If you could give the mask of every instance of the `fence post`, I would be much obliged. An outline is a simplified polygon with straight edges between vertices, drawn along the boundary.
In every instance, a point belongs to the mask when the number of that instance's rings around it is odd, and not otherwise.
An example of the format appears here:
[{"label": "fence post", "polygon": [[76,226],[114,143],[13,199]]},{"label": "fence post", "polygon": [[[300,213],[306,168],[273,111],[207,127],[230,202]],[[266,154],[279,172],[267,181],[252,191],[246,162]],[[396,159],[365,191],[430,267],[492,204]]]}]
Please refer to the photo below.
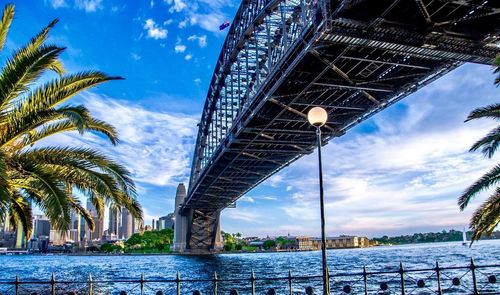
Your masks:
[{"label": "fence post", "polygon": [[475,266],[472,258],[471,257],[471,262],[470,267],[472,274],[473,284],[474,294],[480,294],[478,293],[477,284],[476,274],[475,270],[476,268]]},{"label": "fence post", "polygon": [[440,268],[437,260],[436,262],[436,269],[435,267],[436,272],[438,288],[438,295],[442,295],[441,283],[440,278]]},{"label": "fence post", "polygon": [[140,294],[143,295],[144,293],[144,275],[145,274],[141,273],[140,282]]},{"label": "fence post", "polygon": [[52,273],[51,282],[51,293],[52,295],[56,295],[56,289],[55,285],[56,283],[55,279],[55,275],[56,274]]},{"label": "fence post", "polygon": [[214,295],[217,295],[218,291],[218,278],[217,273],[218,272],[214,271]]},{"label": "fence post", "polygon": [[363,269],[363,276],[364,290],[364,294],[367,295],[368,295],[367,277],[367,275],[366,266],[364,266]]},{"label": "fence post", "polygon": [[292,288],[292,279],[291,270],[289,270],[288,275],[289,292],[289,295],[293,295]]},{"label": "fence post", "polygon": [[177,272],[176,280],[177,288],[177,295],[180,295],[181,292],[180,287],[180,274],[181,273]]},{"label": "fence post", "polygon": [[93,287],[92,276],[90,272],[89,274],[89,290],[88,294],[91,295],[93,294]]},{"label": "fence post", "polygon": [[15,294],[18,295],[19,295],[19,286],[20,282],[19,277],[20,276],[16,275],[15,284]]},{"label": "fence post", "polygon": [[255,277],[254,272],[252,269],[251,276],[251,294],[254,295],[255,295]]},{"label": "fence post", "polygon": [[326,269],[326,273],[327,279],[326,277],[327,284],[326,288],[328,289],[326,291],[328,292],[325,294],[330,294],[330,273],[328,265]]},{"label": "fence post", "polygon": [[400,268],[399,270],[401,282],[401,294],[404,295],[405,295],[405,291],[404,274],[404,270],[402,262],[400,262]]}]

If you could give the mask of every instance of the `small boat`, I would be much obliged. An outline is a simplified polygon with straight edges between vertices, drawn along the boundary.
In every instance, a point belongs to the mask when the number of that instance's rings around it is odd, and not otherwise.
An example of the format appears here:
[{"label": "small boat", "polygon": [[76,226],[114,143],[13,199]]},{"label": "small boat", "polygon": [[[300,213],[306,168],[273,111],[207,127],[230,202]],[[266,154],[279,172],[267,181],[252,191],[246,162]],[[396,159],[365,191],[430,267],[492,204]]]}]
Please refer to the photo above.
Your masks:
[{"label": "small boat", "polygon": [[467,240],[466,231],[464,227],[463,232],[463,239],[462,244],[463,246],[467,246],[468,242],[467,244]]}]

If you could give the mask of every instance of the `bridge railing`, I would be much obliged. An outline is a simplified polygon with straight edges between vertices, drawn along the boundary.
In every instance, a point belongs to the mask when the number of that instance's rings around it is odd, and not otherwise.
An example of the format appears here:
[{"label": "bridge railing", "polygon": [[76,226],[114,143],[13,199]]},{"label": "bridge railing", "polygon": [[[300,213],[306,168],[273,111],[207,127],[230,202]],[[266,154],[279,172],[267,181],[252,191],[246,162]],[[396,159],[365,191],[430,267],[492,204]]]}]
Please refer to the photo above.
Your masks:
[{"label": "bridge railing", "polygon": [[[229,294],[233,295],[242,294],[266,294],[270,295],[279,294],[322,294],[322,276],[301,276],[289,271],[285,276],[273,277],[258,276],[251,272],[247,276],[231,278],[220,277],[216,272],[210,277],[201,279],[185,278],[178,273],[174,278],[165,278],[157,276],[133,278],[102,279],[94,278],[90,275],[87,280],[73,281],[58,280],[54,274],[49,280],[24,280],[18,277],[12,280],[0,279],[0,294],[29,294],[33,295],[52,294],[118,294],[122,295],[133,294],[194,294]],[[329,271],[330,294],[466,294],[500,294],[500,286],[498,279],[500,272],[500,264],[484,265],[477,265],[471,260],[470,265],[441,267],[437,262],[434,268],[406,268],[401,264],[393,268],[375,271],[368,270],[364,268],[359,272]]]}]

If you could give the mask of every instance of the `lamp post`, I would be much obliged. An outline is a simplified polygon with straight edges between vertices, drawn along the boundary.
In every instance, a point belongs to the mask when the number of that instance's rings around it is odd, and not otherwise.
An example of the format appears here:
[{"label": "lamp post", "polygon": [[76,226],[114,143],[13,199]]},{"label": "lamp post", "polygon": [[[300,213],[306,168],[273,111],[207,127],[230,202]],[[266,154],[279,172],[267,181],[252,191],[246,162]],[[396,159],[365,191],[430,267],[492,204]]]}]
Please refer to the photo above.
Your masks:
[{"label": "lamp post", "polygon": [[313,107],[308,113],[307,118],[310,124],[316,128],[317,141],[318,149],[319,173],[320,202],[321,220],[321,235],[322,243],[321,247],[322,255],[323,286],[323,295],[329,295],[329,278],[326,255],[326,237],[325,224],[324,203],[323,180],[322,166],[321,143],[321,128],[327,121],[328,115],[324,108],[318,107]]}]

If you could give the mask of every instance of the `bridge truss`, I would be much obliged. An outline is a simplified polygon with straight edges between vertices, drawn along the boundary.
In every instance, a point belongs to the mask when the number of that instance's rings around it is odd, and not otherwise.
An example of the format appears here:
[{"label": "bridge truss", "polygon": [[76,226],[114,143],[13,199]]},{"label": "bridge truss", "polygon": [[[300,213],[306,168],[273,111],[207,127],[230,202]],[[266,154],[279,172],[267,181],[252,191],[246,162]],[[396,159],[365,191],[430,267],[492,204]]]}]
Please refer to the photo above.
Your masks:
[{"label": "bridge truss", "polygon": [[199,126],[188,193],[181,211],[190,216],[197,229],[195,234],[188,228],[187,236],[192,245],[210,245],[217,230],[213,222],[205,232],[196,220],[196,215],[216,221],[221,211],[255,186],[302,156],[311,153],[315,146],[315,130],[307,123],[306,114],[312,106],[321,106],[328,111],[329,121],[323,128],[324,144],[334,137],[340,136],[352,127],[438,78],[465,62],[490,64],[499,52],[500,1],[454,0],[345,0],[341,1],[287,0],[244,0],[235,16],[217,63],[207,96]]}]

